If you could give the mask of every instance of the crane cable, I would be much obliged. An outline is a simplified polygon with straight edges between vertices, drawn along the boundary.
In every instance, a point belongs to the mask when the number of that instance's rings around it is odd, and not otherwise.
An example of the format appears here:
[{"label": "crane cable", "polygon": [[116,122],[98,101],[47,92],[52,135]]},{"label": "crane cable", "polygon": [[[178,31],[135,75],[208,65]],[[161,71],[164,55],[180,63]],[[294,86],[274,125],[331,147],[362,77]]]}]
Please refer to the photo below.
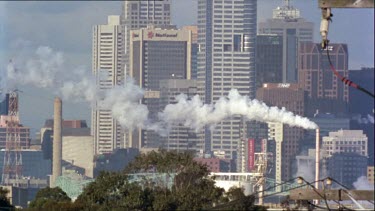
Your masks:
[{"label": "crane cable", "polygon": [[328,44],[327,42],[326,50],[329,63],[330,67],[330,68],[333,72],[335,76],[339,78],[345,85],[355,88],[369,95],[374,98],[375,98],[374,94],[362,87],[358,85],[352,81],[345,77],[344,77],[341,75],[339,73],[335,68],[332,62],[329,53]]}]

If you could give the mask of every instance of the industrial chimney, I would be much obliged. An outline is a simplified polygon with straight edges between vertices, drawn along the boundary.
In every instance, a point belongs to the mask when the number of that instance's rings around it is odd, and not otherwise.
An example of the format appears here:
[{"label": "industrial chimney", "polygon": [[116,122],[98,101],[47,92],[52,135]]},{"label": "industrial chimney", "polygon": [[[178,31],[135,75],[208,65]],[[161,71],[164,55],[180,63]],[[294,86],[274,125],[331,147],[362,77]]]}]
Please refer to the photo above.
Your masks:
[{"label": "industrial chimney", "polygon": [[61,162],[62,158],[62,106],[62,102],[60,98],[56,97],[54,101],[54,118],[53,139],[53,158],[52,163],[53,161],[52,170],[52,178],[50,186],[55,188],[55,183],[57,178],[62,174]]}]

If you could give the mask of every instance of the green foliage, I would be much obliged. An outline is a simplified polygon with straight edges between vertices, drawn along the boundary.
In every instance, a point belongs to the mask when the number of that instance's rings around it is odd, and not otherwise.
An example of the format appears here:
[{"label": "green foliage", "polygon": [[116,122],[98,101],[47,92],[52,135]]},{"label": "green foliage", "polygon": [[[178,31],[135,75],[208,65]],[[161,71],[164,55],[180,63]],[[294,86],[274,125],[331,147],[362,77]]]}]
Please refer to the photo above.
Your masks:
[{"label": "green foliage", "polygon": [[7,197],[8,192],[9,192],[8,190],[1,187],[0,188],[0,210],[12,210],[14,208],[11,204]]},{"label": "green foliage", "polygon": [[34,200],[30,203],[29,207],[32,208],[38,209],[53,210],[61,206],[65,206],[63,207],[69,206],[71,206],[67,204],[71,204],[71,200],[67,195],[61,188],[57,187],[53,188],[47,187],[46,188],[39,190]]},{"label": "green foliage", "polygon": [[[254,210],[254,197],[244,196],[242,189],[232,189],[227,193],[221,188],[216,187],[214,181],[208,177],[209,172],[205,166],[199,164],[193,160],[193,155],[189,153],[168,152],[163,150],[159,152],[152,152],[148,154],[143,154],[139,156],[122,172],[103,172],[97,177],[95,181],[86,186],[83,192],[74,203],[61,202],[56,205],[51,204],[50,201],[42,201],[43,207],[49,210],[207,210],[225,207],[232,210]],[[147,172],[162,173],[166,173],[170,175],[175,175],[172,187],[168,188],[166,184],[155,183],[146,179],[141,182],[129,182],[127,174],[132,173],[149,173]],[[55,207],[60,205],[60,209]],[[230,204],[234,201],[234,205]]]}]

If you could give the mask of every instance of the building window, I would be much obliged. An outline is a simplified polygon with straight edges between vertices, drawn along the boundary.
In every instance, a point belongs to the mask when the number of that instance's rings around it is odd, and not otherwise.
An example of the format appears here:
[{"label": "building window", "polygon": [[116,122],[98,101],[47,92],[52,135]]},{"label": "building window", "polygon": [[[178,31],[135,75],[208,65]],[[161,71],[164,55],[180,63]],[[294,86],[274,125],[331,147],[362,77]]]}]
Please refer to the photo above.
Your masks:
[{"label": "building window", "polygon": [[241,35],[233,35],[233,51],[237,52],[241,51]]},{"label": "building window", "polygon": [[223,47],[224,52],[227,52],[232,51],[232,46],[229,44],[224,44]]}]

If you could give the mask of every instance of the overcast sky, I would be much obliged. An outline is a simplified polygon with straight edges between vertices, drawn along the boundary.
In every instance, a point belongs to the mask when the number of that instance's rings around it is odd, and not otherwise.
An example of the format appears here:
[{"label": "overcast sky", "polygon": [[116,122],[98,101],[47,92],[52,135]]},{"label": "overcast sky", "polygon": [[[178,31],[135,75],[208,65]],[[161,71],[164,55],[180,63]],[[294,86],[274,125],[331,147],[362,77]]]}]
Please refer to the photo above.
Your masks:
[{"label": "overcast sky", "polygon": [[[93,25],[106,23],[108,15],[121,15],[122,1],[74,1],[41,1],[37,2],[27,1],[0,1],[0,68],[4,68],[9,60],[17,57],[20,53],[27,54],[35,51],[38,46],[49,46],[55,50],[63,52],[68,69],[84,65],[87,71],[91,71],[91,30]],[[365,66],[374,66],[374,9],[333,9],[333,21],[330,26],[329,38],[332,43],[340,42],[348,44],[349,52],[349,67],[355,69]],[[51,118],[53,111],[53,95],[50,91],[31,87],[21,87],[20,100],[20,118],[24,125],[31,127],[34,131],[39,129],[46,118]],[[196,24],[197,16],[197,0],[172,0],[172,23],[179,26]],[[320,43],[319,29],[321,12],[318,7],[317,0],[296,0],[291,3],[301,10],[301,15],[307,20],[315,23],[315,41]],[[64,102],[64,119],[84,119],[90,122],[90,111],[87,104]],[[282,4],[282,0],[258,0],[258,22],[272,17],[272,9]]]}]

